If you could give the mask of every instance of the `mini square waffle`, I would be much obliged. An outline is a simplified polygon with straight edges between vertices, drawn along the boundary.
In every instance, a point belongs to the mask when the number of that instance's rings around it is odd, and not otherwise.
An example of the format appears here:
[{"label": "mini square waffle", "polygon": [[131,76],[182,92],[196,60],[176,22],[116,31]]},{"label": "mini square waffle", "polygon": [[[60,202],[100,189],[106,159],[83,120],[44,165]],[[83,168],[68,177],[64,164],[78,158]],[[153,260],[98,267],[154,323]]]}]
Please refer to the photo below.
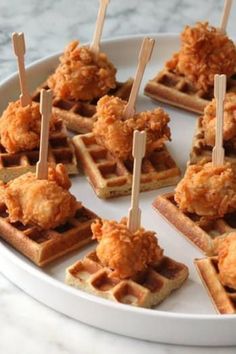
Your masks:
[{"label": "mini square waffle", "polygon": [[213,255],[217,253],[218,241],[227,236],[231,232],[236,231],[236,213],[228,214],[222,218],[214,219],[210,219],[205,217],[201,217],[196,214],[184,213],[180,211],[174,199],[174,193],[167,193],[156,198],[153,203],[153,207],[169,222],[189,240],[203,252],[209,255]]},{"label": "mini square waffle", "polygon": [[[55,115],[63,120],[69,130],[79,133],[86,133],[92,131],[93,125],[96,120],[96,106],[98,99],[90,101],[81,101],[63,100],[53,96],[53,106],[52,110]],[[129,78],[125,83],[117,82],[116,88],[109,91],[107,95],[113,95],[118,97],[124,100],[128,100],[133,83],[133,79]],[[42,88],[49,89],[46,82],[36,89],[32,96],[33,101],[38,102],[40,101],[40,92]]]},{"label": "mini square waffle", "polygon": [[[67,169],[69,174],[77,174],[78,172],[77,163],[74,150],[74,147],[67,135],[67,132],[62,121],[58,121],[56,126],[56,130],[50,134],[49,139],[48,158],[48,162],[54,165],[59,163],[63,163]],[[0,144],[0,178],[3,182],[7,182],[19,176],[28,172],[35,172],[36,167],[39,157],[39,149],[29,151],[14,153],[10,153],[6,152],[5,148]]]},{"label": "mini square waffle", "polygon": [[10,223],[6,207],[3,203],[0,206],[0,237],[7,242],[21,253],[27,257],[37,265],[41,267],[60,257],[89,243],[92,242],[91,224],[97,217],[94,213],[82,206],[78,203],[77,211],[74,217],[69,220],[66,224],[58,226],[57,228],[49,230],[44,230],[34,226],[26,225],[26,226],[19,222]]},{"label": "mini square waffle", "polygon": [[195,264],[198,271],[200,277],[217,311],[221,314],[236,314],[236,290],[227,287],[222,285],[219,278],[218,261],[218,257],[209,257],[204,259],[196,259]]},{"label": "mini square waffle", "polygon": [[132,279],[124,280],[119,280],[108,276],[112,271],[108,268],[102,266],[95,252],[91,252],[82,260],[77,262],[66,270],[66,283],[70,285],[88,292],[120,303],[127,304],[139,307],[144,307],[149,308],[155,306],[168,297],[171,292],[181,286],[188,276],[188,269],[184,264],[177,262],[170,258],[164,256],[161,263],[157,266],[148,268],[148,270]]},{"label": "mini square waffle", "polygon": [[[123,195],[127,195],[131,193],[132,185],[132,179],[133,161],[121,161],[103,147],[97,144],[93,133],[89,133],[87,134],[75,136],[72,140],[75,146],[78,161],[80,161],[88,178],[98,197],[103,198],[109,198]],[[149,158],[144,158],[142,164],[142,169],[140,189],[142,191],[151,190],[171,185],[175,185],[180,179],[180,171],[166,147],[154,151]]]},{"label": "mini square waffle", "polygon": [[[212,147],[205,144],[204,137],[204,131],[202,125],[202,123],[203,117],[199,117],[197,121],[197,123],[195,133],[193,139],[192,149],[190,155],[190,159],[189,163],[194,164],[202,162],[208,162],[212,160]],[[225,160],[226,162],[230,162],[235,169],[236,167],[236,150],[229,142],[224,144],[225,154]]]},{"label": "mini square waffle", "polygon": [[[205,93],[201,90],[196,89],[192,84],[185,76],[176,73],[166,68],[156,75],[156,77],[148,82],[145,88],[144,93],[151,98],[165,103],[197,113],[202,114],[206,105],[209,104],[213,97],[213,88],[209,93]],[[227,92],[236,92],[236,74],[227,80]]]}]

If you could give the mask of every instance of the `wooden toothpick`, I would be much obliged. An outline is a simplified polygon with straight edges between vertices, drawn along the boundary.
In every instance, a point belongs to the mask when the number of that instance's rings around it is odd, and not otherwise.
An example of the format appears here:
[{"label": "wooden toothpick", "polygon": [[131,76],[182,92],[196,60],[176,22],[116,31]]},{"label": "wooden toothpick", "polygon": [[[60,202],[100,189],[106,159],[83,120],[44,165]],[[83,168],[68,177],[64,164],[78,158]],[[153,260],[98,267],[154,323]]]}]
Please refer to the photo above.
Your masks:
[{"label": "wooden toothpick", "polygon": [[24,59],[25,51],[25,45],[24,34],[22,33],[17,33],[15,31],[12,35],[12,40],[14,52],[17,57],[18,63],[19,76],[21,92],[20,99],[22,107],[26,106],[30,104],[31,104],[32,100],[28,90],[27,85],[26,75]]},{"label": "wooden toothpick", "polygon": [[226,29],[231,8],[233,0],[225,0],[224,5],[223,11],[220,24],[220,28],[221,32],[226,33]]},{"label": "wooden toothpick", "polygon": [[131,232],[135,232],[140,226],[141,218],[141,211],[139,207],[139,200],[140,184],[141,168],[142,160],[145,155],[146,147],[146,131],[139,132],[141,131],[134,131],[133,138],[133,148],[132,153],[134,158],[133,177],[132,186],[131,207],[129,210],[127,226]]},{"label": "wooden toothpick", "polygon": [[124,119],[126,119],[134,115],[135,113],[135,104],[138,93],[143,76],[145,69],[147,64],[150,59],[155,41],[156,40],[147,37],[143,39],[142,45],[139,54],[138,64],[134,79],[134,80],[129,98],[129,100],[124,110]]},{"label": "wooden toothpick", "polygon": [[212,162],[214,166],[218,166],[223,164],[224,162],[224,156],[223,139],[223,135],[224,113],[224,101],[226,89],[226,75],[220,75],[216,74],[214,78],[214,94],[216,102],[216,130],[215,145],[212,152]]},{"label": "wooden toothpick", "polygon": [[46,90],[42,89],[40,95],[40,112],[42,116],[41,123],[40,147],[39,160],[37,163],[36,168],[36,175],[37,179],[47,179],[48,177],[48,151],[49,129],[49,124],[51,116],[52,106],[52,91],[50,90]]},{"label": "wooden toothpick", "polygon": [[100,5],[97,18],[96,23],[95,29],[92,41],[90,47],[90,48],[94,53],[98,53],[100,49],[100,43],[103,27],[106,13],[107,7],[109,3],[110,0],[100,0]]}]

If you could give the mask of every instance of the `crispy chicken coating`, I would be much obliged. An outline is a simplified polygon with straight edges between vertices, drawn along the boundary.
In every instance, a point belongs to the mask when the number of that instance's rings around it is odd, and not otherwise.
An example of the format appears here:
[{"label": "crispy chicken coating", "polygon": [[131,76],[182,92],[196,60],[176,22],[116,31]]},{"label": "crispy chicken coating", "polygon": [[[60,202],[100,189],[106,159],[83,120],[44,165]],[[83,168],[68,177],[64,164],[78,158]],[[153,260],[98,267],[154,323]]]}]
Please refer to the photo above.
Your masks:
[{"label": "crispy chicken coating", "polygon": [[5,189],[5,185],[0,179],[0,204],[4,203]]},{"label": "crispy chicken coating", "polygon": [[101,97],[107,93],[111,89],[116,88],[116,70],[112,63],[109,62],[105,53],[101,53],[96,54],[89,49],[91,48],[84,46],[79,46],[79,41],[72,41],[66,48],[64,53],[60,58],[60,63],[54,74],[51,75],[48,80],[48,85],[54,92],[57,97],[70,100],[84,100],[82,101],[90,100]]},{"label": "crispy chicken coating", "polygon": [[175,199],[180,209],[184,212],[195,213],[200,216],[215,217],[222,217],[227,213],[236,210],[236,180],[235,175],[230,165],[230,164],[214,167],[211,162],[203,165],[193,165],[188,167],[184,177],[177,186],[175,192]]},{"label": "crispy chicken coating", "polygon": [[146,155],[148,155],[156,149],[162,147],[165,141],[170,140],[170,129],[167,125],[170,119],[167,113],[160,108],[157,108],[152,111],[148,111],[135,114],[133,117],[125,120],[123,118],[123,112],[127,102],[117,97],[111,96],[104,96],[98,101],[97,108],[97,112],[98,118],[94,125],[93,131],[97,142],[101,145],[105,147],[111,152],[121,159],[126,160],[132,157],[133,134],[134,130],[146,130],[147,134]]},{"label": "crispy chicken coating", "polygon": [[63,224],[75,214],[77,205],[76,198],[69,193],[69,191],[64,188],[69,186],[67,179],[66,171],[60,164],[55,169],[49,168],[49,180],[37,180],[34,173],[27,173],[10,182],[5,186],[4,195],[4,199],[11,223],[19,221],[25,225],[29,224],[37,226],[46,230],[56,227]]},{"label": "crispy chicken coating", "polygon": [[98,240],[99,243],[96,250],[97,255],[103,266],[109,267],[112,271],[111,276],[121,279],[129,278],[134,276],[139,272],[145,271],[149,265],[158,264],[162,258],[163,254],[163,250],[159,247],[157,239],[154,232],[146,231],[142,228],[138,229],[135,233],[131,233],[127,227],[127,221],[124,217],[120,222],[104,220],[97,220],[92,225],[93,238]]},{"label": "crispy chicken coating", "polygon": [[50,166],[48,169],[48,179],[49,181],[53,181],[55,182],[64,189],[65,189],[69,190],[71,186],[71,181],[68,175],[67,171],[65,167],[61,162],[60,164],[58,164],[54,167]]},{"label": "crispy chicken coating", "polygon": [[179,52],[174,54],[173,58],[165,64],[168,68],[182,74],[191,81],[196,88],[204,91],[202,92],[208,92],[210,88],[212,88],[214,84],[214,74],[224,74],[229,77],[234,74],[236,65],[236,49],[234,43],[224,34],[217,29],[211,26],[206,22],[198,22],[194,27],[186,26],[181,35],[181,47]]},{"label": "crispy chicken coating", "polygon": [[[16,152],[32,150],[39,147],[40,143],[41,115],[39,109],[39,104],[32,102],[32,104],[24,107],[22,107],[20,101],[18,100],[14,102],[10,102],[8,106],[1,116],[0,121],[0,130],[1,144],[3,145],[7,152],[12,153],[16,153]],[[50,122],[50,132],[54,131],[58,120],[55,116],[52,116]]]},{"label": "crispy chicken coating", "polygon": [[236,232],[234,232],[229,235],[223,240],[220,243],[218,251],[218,265],[220,276],[220,280],[222,284],[228,287],[236,290]]},{"label": "crispy chicken coating", "polygon": [[[223,136],[224,142],[232,141],[231,142],[236,143],[236,93],[227,93],[225,97],[224,104],[224,115]],[[203,117],[202,124],[204,131],[204,135],[205,143],[210,146],[215,146],[216,117],[216,102],[214,98],[205,108]]]}]

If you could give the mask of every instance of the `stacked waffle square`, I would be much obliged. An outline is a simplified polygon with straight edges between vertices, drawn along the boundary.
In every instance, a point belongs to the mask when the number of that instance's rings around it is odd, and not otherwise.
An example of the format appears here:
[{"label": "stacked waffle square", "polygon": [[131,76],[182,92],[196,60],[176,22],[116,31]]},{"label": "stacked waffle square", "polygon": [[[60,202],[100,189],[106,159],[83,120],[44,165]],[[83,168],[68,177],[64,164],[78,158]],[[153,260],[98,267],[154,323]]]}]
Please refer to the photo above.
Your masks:
[{"label": "stacked waffle square", "polygon": [[67,223],[50,230],[44,230],[34,226],[24,225],[20,222],[10,223],[5,204],[0,204],[0,230],[1,238],[7,242],[32,261],[37,265],[41,267],[46,265],[52,261],[72,251],[80,248],[86,244],[92,242],[90,225],[97,217],[94,213],[79,204],[75,216],[70,219]]},{"label": "stacked waffle square", "polygon": [[[209,104],[213,97],[213,89],[206,93],[199,89],[195,88],[191,82],[183,75],[178,74],[175,72],[167,68],[165,68],[159,73],[151,80],[147,84],[145,88],[144,93],[151,98],[174,106],[188,110],[192,112],[202,114],[207,104]],[[227,92],[236,92],[236,75],[235,75],[228,79],[227,86]]]},{"label": "stacked waffle square", "polygon": [[[14,153],[8,153],[5,149],[0,142],[0,178],[3,182],[7,182],[27,172],[34,172],[36,168],[36,164],[39,158],[39,149],[35,149],[31,151],[20,152]],[[64,164],[69,174],[77,174],[78,172],[76,159],[73,145],[67,135],[67,132],[62,121],[58,121],[57,124],[56,129],[50,136],[49,141],[48,162],[54,165],[60,163]]]},{"label": "stacked waffle square", "polygon": [[203,259],[199,259],[195,260],[195,264],[201,279],[217,311],[221,314],[236,314],[236,291],[226,286],[223,286],[219,279],[218,258],[217,256],[214,257],[210,257]]},{"label": "stacked waffle square", "polygon": [[145,307],[149,308],[158,304],[166,298],[174,290],[180,287],[186,279],[188,275],[188,269],[184,264],[177,262],[170,258],[164,256],[161,263],[156,267],[152,267],[137,277],[133,279],[120,280],[110,277],[111,269],[102,266],[95,252],[91,252],[81,261],[77,262],[67,269],[66,274],[66,283],[75,287],[91,293],[114,301],[139,307]]},{"label": "stacked waffle square", "polygon": [[166,62],[163,69],[151,80],[147,84],[145,88],[145,94],[154,99],[191,111],[195,113],[202,114],[206,105],[211,101],[214,95],[214,76],[217,74],[224,74],[227,78],[227,92],[236,92],[236,77],[235,73],[236,51],[235,43],[227,36],[226,31],[212,26],[207,22],[197,22],[194,26],[186,25],[180,36],[180,42],[178,51],[174,53]]},{"label": "stacked waffle square", "polygon": [[179,209],[174,199],[174,193],[167,193],[156,198],[153,203],[154,208],[172,224],[179,231],[190,241],[202,251],[208,255],[212,255],[216,253],[218,241],[224,238],[231,232],[236,230],[236,213],[228,214],[221,218],[213,219],[212,220],[201,217],[196,214],[184,213]]},{"label": "stacked waffle square", "polygon": [[[58,117],[62,119],[65,123],[68,129],[78,133],[86,133],[91,131],[96,120],[96,109],[97,99],[89,101],[77,101],[62,99],[55,97],[53,99],[53,105],[52,112]],[[117,82],[116,88],[109,91],[108,94],[116,96],[122,99],[127,100],[129,97],[133,81],[132,79],[128,79],[127,81],[123,82]],[[40,87],[36,89],[32,96],[33,101],[39,102],[41,88],[48,89],[47,83],[43,83]]]},{"label": "stacked waffle square", "polygon": [[[132,175],[133,165],[132,161],[122,161],[113,155],[105,148],[97,144],[93,133],[90,133],[82,135],[76,135],[73,139],[78,159],[81,163],[89,180],[99,198],[109,198],[118,196],[131,194],[132,180]],[[142,163],[141,186],[140,184],[141,191],[151,190],[171,185],[175,185],[178,181],[180,177],[180,171],[166,147],[164,147],[154,151],[149,158],[144,158]]]},{"label": "stacked waffle square", "polygon": [[[211,161],[212,157],[212,147],[205,144],[204,134],[204,130],[202,124],[203,117],[199,117],[197,121],[196,129],[194,134],[192,148],[190,155],[190,159],[189,163],[194,164],[198,163],[202,161],[207,162]],[[224,145],[225,153],[225,161],[231,163],[233,167],[235,166],[236,168],[236,151],[233,145],[228,143],[229,144],[225,143]]]}]

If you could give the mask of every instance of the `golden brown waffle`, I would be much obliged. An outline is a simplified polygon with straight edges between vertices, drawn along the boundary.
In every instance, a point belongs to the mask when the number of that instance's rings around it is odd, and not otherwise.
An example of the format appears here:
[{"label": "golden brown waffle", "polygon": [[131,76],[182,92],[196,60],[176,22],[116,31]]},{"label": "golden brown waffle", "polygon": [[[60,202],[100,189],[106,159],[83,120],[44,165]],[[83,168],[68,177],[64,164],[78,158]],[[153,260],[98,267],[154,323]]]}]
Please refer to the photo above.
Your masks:
[{"label": "golden brown waffle", "polygon": [[[89,133],[87,134],[75,136],[72,140],[75,146],[78,161],[80,161],[88,178],[98,197],[103,198],[109,198],[123,195],[127,195],[131,193],[132,183],[132,173],[133,165],[132,161],[121,161],[103,147],[97,144],[93,133]],[[151,190],[171,185],[175,185],[180,179],[180,171],[166,147],[164,147],[153,152],[149,158],[144,158],[142,164],[142,169],[140,189],[142,191]]]},{"label": "golden brown waffle", "polygon": [[[56,126],[56,130],[50,134],[49,141],[48,158],[48,162],[53,165],[60,163],[64,164],[69,174],[77,174],[78,172],[77,163],[74,150],[74,147],[67,135],[66,130],[62,121],[58,121]],[[29,151],[14,153],[10,153],[6,152],[5,148],[0,144],[0,178],[3,182],[7,182],[25,173],[30,172],[34,172],[36,168],[36,164],[39,158],[39,150],[37,149]]]},{"label": "golden brown waffle", "polygon": [[90,225],[97,217],[94,213],[82,206],[78,203],[77,211],[74,217],[70,219],[67,223],[52,230],[45,230],[32,226],[24,226],[21,222],[10,223],[5,204],[0,204],[0,237],[3,239],[27,257],[37,265],[41,267],[62,256],[73,250],[79,249],[86,244],[92,242],[92,234]]},{"label": "golden brown waffle", "polygon": [[[53,100],[53,113],[64,121],[68,129],[78,133],[86,133],[92,131],[93,125],[97,118],[96,113],[96,106],[98,99],[90,101],[77,101],[65,100],[54,97]],[[117,82],[116,88],[109,91],[107,94],[116,96],[124,100],[128,100],[133,83],[133,79],[129,78],[125,83]],[[36,89],[32,96],[33,101],[39,102],[40,98],[40,92],[41,88],[48,89],[47,83],[43,83],[40,87]]]},{"label": "golden brown waffle", "polygon": [[[205,144],[204,135],[204,131],[202,125],[202,121],[203,117],[199,117],[197,121],[197,123],[195,133],[193,139],[192,149],[190,155],[190,159],[189,163],[194,164],[204,162],[208,162],[212,160],[212,147]],[[232,166],[236,168],[236,152],[235,147],[233,147],[229,142],[224,144],[225,154],[225,161],[227,162],[231,162]]]},{"label": "golden brown waffle", "polygon": [[112,271],[108,268],[102,266],[97,257],[95,252],[91,252],[82,260],[77,262],[66,270],[66,282],[67,284],[102,297],[118,302],[135,306],[149,308],[155,306],[168,297],[171,292],[181,286],[188,276],[188,269],[184,264],[177,262],[170,258],[164,256],[161,263],[157,266],[150,267],[147,271],[132,279],[124,280],[115,279],[109,276]]},{"label": "golden brown waffle", "polygon": [[222,218],[214,219],[214,220],[198,216],[197,214],[184,213],[180,211],[174,199],[174,193],[167,193],[156,198],[153,203],[154,208],[164,217],[179,231],[190,241],[202,251],[208,255],[212,255],[216,254],[219,239],[226,237],[229,233],[236,230],[236,213],[228,214]]},{"label": "golden brown waffle", "polygon": [[[213,89],[209,92],[207,94],[202,91],[195,88],[190,81],[189,81],[182,75],[176,73],[166,68],[156,75],[156,77],[148,82],[145,88],[144,93],[151,98],[165,103],[197,113],[202,114],[206,105],[209,104],[213,97]],[[236,92],[236,79],[235,75],[228,79],[227,86],[227,92]]]},{"label": "golden brown waffle", "polygon": [[196,259],[195,264],[203,284],[206,288],[211,299],[217,311],[221,314],[236,314],[236,290],[227,287],[222,285],[219,278],[218,261],[218,257],[209,257],[204,259]]}]

